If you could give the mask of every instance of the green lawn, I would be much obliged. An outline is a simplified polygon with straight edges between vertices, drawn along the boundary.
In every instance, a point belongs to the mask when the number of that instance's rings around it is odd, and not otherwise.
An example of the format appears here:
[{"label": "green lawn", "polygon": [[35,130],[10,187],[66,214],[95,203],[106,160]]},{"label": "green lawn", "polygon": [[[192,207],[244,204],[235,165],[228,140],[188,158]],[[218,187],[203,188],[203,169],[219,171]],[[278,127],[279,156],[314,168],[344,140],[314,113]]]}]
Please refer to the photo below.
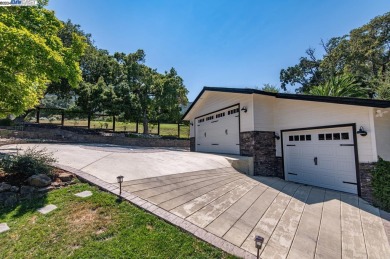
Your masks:
[{"label": "green lawn", "polygon": [[[234,258],[229,255],[165,222],[154,216],[145,212],[126,202],[117,202],[115,196],[97,189],[86,184],[79,183],[72,186],[52,191],[45,197],[29,203],[23,203],[13,210],[0,208],[0,223],[7,222],[11,229],[10,231],[0,234],[0,258],[61,258],[65,257],[78,258]],[[54,204],[58,206],[56,210],[46,215],[41,214],[35,211],[46,204]],[[83,190],[89,190],[93,192],[93,196],[83,199],[73,195]]]}]

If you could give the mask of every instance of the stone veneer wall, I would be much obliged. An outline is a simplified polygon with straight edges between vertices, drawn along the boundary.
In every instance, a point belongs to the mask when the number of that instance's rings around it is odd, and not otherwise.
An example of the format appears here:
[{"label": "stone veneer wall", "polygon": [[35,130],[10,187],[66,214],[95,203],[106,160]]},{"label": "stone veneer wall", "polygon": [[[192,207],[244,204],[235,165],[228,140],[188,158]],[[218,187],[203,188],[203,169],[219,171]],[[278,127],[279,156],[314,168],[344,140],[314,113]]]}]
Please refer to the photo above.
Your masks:
[{"label": "stone veneer wall", "polygon": [[195,146],[196,144],[195,137],[191,137],[190,140],[190,150],[191,152],[195,152]]},{"label": "stone veneer wall", "polygon": [[271,176],[280,176],[279,168],[278,163],[276,156],[275,141],[274,132],[254,131],[250,132],[240,132],[240,155],[245,156],[250,156],[254,158],[254,175]]},{"label": "stone veneer wall", "polygon": [[375,163],[360,163],[359,166],[360,181],[361,189],[361,197],[367,201],[371,203],[373,203],[373,193],[372,186],[371,181],[372,183],[372,171],[375,165]]}]

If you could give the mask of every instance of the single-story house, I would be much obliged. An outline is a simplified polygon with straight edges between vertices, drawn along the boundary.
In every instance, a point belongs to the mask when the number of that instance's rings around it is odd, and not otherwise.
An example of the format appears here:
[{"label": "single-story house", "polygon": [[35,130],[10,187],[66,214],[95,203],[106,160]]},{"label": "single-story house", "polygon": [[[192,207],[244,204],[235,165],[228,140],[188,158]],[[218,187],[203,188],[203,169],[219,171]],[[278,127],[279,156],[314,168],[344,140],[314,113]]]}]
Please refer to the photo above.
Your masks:
[{"label": "single-story house", "polygon": [[277,176],[287,180],[358,194],[370,200],[370,171],[379,156],[386,160],[390,160],[390,101],[337,97],[314,96],[295,94],[273,93],[252,89],[208,87],[204,87],[195,100],[183,116],[184,120],[190,121],[190,141],[191,151],[233,154],[253,157],[253,171],[255,175]]}]

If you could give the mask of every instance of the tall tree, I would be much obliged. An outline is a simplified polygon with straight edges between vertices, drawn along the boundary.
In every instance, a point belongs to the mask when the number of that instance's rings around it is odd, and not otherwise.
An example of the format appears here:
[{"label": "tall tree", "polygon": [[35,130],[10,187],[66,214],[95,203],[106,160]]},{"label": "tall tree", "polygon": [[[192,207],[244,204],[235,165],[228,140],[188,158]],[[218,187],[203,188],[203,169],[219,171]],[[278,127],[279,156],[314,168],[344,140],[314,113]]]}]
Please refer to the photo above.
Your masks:
[{"label": "tall tree", "polygon": [[65,47],[58,36],[59,32],[63,26],[61,22],[55,17],[54,12],[47,10],[43,7],[48,1],[41,1],[38,7],[4,7],[0,8],[0,90],[0,108],[3,115],[6,113],[21,114],[26,110],[35,106],[44,95],[48,82],[58,81],[62,78],[66,78],[71,86],[76,86],[81,80],[81,72],[79,66],[78,61],[84,50],[85,46],[85,39],[74,34],[73,44]]},{"label": "tall tree", "polygon": [[298,93],[307,92],[314,86],[322,85],[336,76],[342,76],[343,74],[352,75],[366,90],[368,95],[372,98],[378,96],[376,92],[386,79],[386,75],[389,69],[390,61],[390,12],[380,16],[376,17],[366,24],[353,30],[347,35],[340,37],[335,37],[326,42],[321,42],[325,53],[322,59],[315,59],[309,52],[307,58],[301,58],[299,64],[286,69],[282,69],[280,78],[282,86],[299,84],[300,86],[297,90]]},{"label": "tall tree", "polygon": [[320,69],[321,60],[317,59],[315,55],[315,49],[309,48],[306,52],[306,56],[300,58],[299,64],[293,66],[286,69],[282,69],[280,73],[281,88],[286,91],[287,89],[287,85],[295,86],[297,83],[301,87],[297,88],[297,92],[303,92],[309,90],[313,86],[320,84],[324,81]]},{"label": "tall tree", "polygon": [[81,54],[84,46],[83,42],[83,38],[75,37],[74,44],[67,46],[62,45],[58,37],[58,33],[61,29],[61,22],[55,18],[54,14],[41,6],[37,7],[20,8],[16,7],[0,8],[0,28],[2,37],[0,39],[1,50],[0,55],[2,61],[0,64],[1,68],[0,85],[4,94],[0,98],[0,106],[4,109],[16,114],[20,114],[25,110],[34,106],[42,96],[45,90],[47,83],[51,81],[58,81],[61,76],[68,78],[73,85],[76,85],[81,78],[77,62],[78,58]]},{"label": "tall tree", "polygon": [[265,83],[267,84],[264,84],[262,88],[260,90],[267,92],[275,93],[279,93],[281,89],[275,85],[271,85],[273,84]]},{"label": "tall tree", "polygon": [[82,82],[77,90],[78,97],[76,103],[81,110],[86,113],[94,113],[103,111],[104,107],[103,101],[104,97],[104,92],[106,91],[107,87],[104,81],[103,77],[101,77],[96,84],[86,83],[88,82]]}]

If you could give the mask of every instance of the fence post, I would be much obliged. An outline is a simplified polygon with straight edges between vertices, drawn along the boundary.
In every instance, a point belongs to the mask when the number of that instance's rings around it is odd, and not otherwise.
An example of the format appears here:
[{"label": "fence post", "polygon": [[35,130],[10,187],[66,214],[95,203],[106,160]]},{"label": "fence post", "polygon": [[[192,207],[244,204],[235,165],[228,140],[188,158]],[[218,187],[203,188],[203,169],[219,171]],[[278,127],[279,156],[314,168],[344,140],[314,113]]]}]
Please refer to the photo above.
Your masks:
[{"label": "fence post", "polygon": [[158,121],[158,130],[157,135],[160,135],[160,121]]},{"label": "fence post", "polygon": [[90,129],[91,116],[92,115],[88,114],[88,129]]},{"label": "fence post", "polygon": [[36,113],[36,123],[39,124],[40,122],[40,109],[38,106]]},{"label": "fence post", "polygon": [[138,133],[139,128],[138,123],[138,119],[136,122],[136,133]]},{"label": "fence post", "polygon": [[63,112],[62,110],[61,124],[61,126],[64,126],[65,114],[64,110]]},{"label": "fence post", "polygon": [[178,125],[178,138],[180,138],[180,123],[176,124]]},{"label": "fence post", "polygon": [[113,131],[115,132],[116,121],[115,114],[113,117]]}]

